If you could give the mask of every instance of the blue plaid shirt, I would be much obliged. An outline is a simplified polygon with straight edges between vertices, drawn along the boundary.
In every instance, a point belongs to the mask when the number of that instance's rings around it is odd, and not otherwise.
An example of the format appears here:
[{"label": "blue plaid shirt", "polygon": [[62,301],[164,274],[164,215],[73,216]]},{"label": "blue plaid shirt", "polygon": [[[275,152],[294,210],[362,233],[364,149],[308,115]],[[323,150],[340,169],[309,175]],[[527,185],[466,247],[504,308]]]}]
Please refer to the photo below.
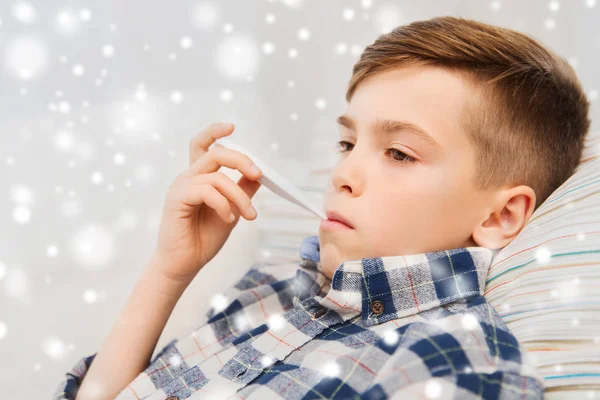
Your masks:
[{"label": "blue plaid shirt", "polygon": [[[301,262],[254,265],[236,285],[225,292],[226,307],[209,311],[206,322],[185,336],[172,340],[151,360],[149,365],[117,396],[119,400],[199,399],[344,398],[384,399],[390,397],[405,399],[543,399],[543,379],[528,360],[528,354],[515,338],[494,308],[483,297],[485,282],[494,251],[480,246],[402,256],[367,258],[341,263],[329,281],[320,270],[318,235],[304,238],[300,248]],[[53,399],[74,399],[80,383],[95,355],[80,359],[57,389]]]}]

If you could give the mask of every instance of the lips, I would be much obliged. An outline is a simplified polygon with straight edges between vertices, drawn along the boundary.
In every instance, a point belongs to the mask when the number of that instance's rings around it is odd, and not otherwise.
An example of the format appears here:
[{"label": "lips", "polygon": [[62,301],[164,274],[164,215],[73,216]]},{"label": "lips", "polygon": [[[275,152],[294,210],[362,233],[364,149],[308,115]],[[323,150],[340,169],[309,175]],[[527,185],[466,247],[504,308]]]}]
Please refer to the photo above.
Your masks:
[{"label": "lips", "polygon": [[350,227],[351,228],[353,228],[353,225],[344,217],[337,213],[332,211],[328,211],[327,213],[326,211],[326,215],[329,220],[334,220],[342,223]]}]

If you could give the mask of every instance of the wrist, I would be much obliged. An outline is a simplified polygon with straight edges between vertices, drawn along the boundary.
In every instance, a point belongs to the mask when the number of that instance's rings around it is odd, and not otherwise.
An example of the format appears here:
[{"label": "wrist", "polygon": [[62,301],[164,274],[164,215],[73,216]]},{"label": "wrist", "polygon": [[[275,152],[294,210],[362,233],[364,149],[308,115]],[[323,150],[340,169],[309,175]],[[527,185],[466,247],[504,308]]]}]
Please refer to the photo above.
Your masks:
[{"label": "wrist", "polygon": [[179,298],[192,281],[193,276],[175,276],[168,273],[169,266],[168,263],[173,262],[153,254],[147,266],[142,272],[140,279],[155,292],[163,295],[167,297],[172,297]]}]

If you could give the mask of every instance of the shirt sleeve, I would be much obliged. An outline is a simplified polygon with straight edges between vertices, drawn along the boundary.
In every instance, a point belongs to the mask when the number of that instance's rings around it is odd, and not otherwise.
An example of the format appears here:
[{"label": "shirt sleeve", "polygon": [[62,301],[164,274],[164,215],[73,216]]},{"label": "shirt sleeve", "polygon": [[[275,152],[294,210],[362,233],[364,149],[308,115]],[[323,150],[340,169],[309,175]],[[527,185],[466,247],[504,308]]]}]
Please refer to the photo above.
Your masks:
[{"label": "shirt sleeve", "polygon": [[[93,354],[82,358],[65,374],[63,381],[59,384],[54,393],[53,400],[75,400],[77,394],[83,380],[92,363],[93,360],[97,354],[97,352]],[[152,364],[160,357],[164,354],[175,344],[177,340],[173,339],[166,345],[151,360],[148,365]]]},{"label": "shirt sleeve", "polygon": [[53,397],[53,400],[73,400],[75,399],[81,383],[91,364],[97,353],[92,354],[92,355],[81,358],[73,367],[70,371],[65,374],[65,378],[58,386]]},{"label": "shirt sleeve", "polygon": [[[81,358],[72,368],[70,371],[66,372],[65,377],[55,390],[53,400],[74,400],[85,376],[91,364],[97,353]],[[260,272],[260,263],[251,264],[249,271],[232,287],[225,290],[225,299],[235,299],[240,291],[244,290],[250,287],[256,286],[262,283],[274,281],[276,279],[267,273]],[[152,365],[155,361],[169,350],[177,341],[177,339],[173,339],[158,353],[153,357],[148,366]],[[207,311],[205,316],[199,326],[205,325],[207,320],[215,315],[215,307],[213,306]]]},{"label": "shirt sleeve", "polygon": [[412,399],[419,400],[425,398],[434,398],[438,400],[456,400],[505,399],[536,400],[543,399],[543,383],[533,377],[522,375],[518,373],[505,371],[497,371],[492,373],[462,372],[456,374],[430,378],[394,389],[394,381],[399,381],[392,378],[374,385],[362,398],[371,399],[379,399],[384,398],[408,400]]}]

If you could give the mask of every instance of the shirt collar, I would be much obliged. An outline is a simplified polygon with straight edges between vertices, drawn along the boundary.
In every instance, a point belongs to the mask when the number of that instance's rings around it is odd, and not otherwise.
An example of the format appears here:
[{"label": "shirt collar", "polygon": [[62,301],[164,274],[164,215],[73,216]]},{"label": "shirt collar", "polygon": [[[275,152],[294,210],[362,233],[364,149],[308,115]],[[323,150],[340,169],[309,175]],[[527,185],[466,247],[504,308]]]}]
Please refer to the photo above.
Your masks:
[{"label": "shirt collar", "polygon": [[[482,247],[458,248],[417,254],[366,258],[343,262],[337,268],[327,289],[329,281],[320,270],[319,236],[310,236],[303,240],[300,249],[302,261],[301,266],[310,268],[313,284],[308,286],[320,289],[312,293],[322,305],[335,310],[345,320],[360,315],[366,325],[372,325],[415,314],[459,300],[483,294],[488,270],[497,251]],[[297,278],[306,280],[307,274],[299,271]],[[306,282],[301,286],[307,287]]]}]

